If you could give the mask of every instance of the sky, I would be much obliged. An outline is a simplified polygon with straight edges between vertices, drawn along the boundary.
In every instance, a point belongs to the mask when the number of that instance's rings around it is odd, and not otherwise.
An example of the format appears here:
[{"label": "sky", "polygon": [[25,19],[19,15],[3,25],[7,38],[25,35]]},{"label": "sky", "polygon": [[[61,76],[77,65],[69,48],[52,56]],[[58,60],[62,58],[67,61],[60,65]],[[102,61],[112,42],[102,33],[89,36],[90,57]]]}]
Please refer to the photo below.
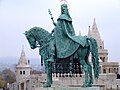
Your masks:
[{"label": "sky", "polygon": [[[60,0],[0,0],[0,57],[20,57],[20,55],[23,45],[26,55],[27,58],[40,58],[39,54],[38,49],[32,50],[30,47],[28,42],[25,37],[23,33],[31,28],[35,26],[41,27],[51,32],[54,27],[50,18],[50,16],[48,12],[48,9],[50,9],[53,15],[55,21],[55,23],[61,12],[60,8],[60,4],[61,6]],[[120,39],[119,41],[120,35],[120,0],[67,0],[69,7],[69,12],[72,18],[75,31],[76,35],[78,35],[80,30],[82,35],[87,35],[88,31],[88,26],[92,26],[94,18],[96,19],[97,26],[101,37],[104,41],[105,47],[106,50],[107,48],[109,52],[108,57],[109,61],[113,61],[118,62],[120,61]]]}]

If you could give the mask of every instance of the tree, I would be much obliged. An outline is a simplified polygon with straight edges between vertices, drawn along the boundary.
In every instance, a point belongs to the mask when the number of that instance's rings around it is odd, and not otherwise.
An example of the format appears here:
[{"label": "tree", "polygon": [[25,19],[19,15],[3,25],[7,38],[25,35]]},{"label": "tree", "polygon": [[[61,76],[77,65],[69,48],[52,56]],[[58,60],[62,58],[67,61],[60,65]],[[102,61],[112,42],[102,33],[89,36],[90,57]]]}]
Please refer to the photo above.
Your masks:
[{"label": "tree", "polygon": [[12,70],[8,69],[6,69],[2,71],[2,75],[4,79],[6,82],[11,84],[11,83],[15,82],[16,78],[15,74]]}]

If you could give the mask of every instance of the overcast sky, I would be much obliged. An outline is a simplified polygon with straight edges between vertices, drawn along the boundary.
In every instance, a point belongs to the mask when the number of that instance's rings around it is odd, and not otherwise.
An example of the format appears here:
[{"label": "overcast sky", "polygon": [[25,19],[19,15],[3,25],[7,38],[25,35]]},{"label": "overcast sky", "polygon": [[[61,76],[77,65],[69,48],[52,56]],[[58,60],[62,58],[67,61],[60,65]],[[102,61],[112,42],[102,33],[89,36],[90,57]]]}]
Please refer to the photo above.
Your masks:
[{"label": "overcast sky", "polygon": [[[0,57],[12,56],[13,57],[20,57],[21,50],[23,44],[26,54],[27,58],[39,58],[38,49],[32,51],[23,33],[33,27],[36,26],[42,27],[50,32],[54,27],[48,13],[48,9],[51,9],[55,22],[56,21],[60,14],[60,0],[0,0]],[[67,0],[69,4],[69,12],[71,16],[73,21],[73,25],[77,36],[80,30],[82,35],[87,35],[88,31],[88,26],[92,26],[94,18],[96,19],[97,26],[100,33],[100,35],[105,44],[105,48],[108,49],[109,53],[108,57],[110,62],[111,61],[120,61],[120,39],[119,41],[120,35],[120,0]]]}]

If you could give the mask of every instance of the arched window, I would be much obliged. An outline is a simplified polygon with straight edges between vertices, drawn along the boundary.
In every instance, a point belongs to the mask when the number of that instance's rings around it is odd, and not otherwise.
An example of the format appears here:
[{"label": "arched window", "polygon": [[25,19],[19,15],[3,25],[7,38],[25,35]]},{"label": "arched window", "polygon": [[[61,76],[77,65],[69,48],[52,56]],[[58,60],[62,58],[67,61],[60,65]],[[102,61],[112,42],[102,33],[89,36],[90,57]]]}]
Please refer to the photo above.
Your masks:
[{"label": "arched window", "polygon": [[103,73],[106,73],[106,69],[103,69]]},{"label": "arched window", "polygon": [[20,75],[22,75],[22,71],[20,71]]},{"label": "arched window", "polygon": [[104,62],[102,57],[99,58]]},{"label": "arched window", "polygon": [[99,58],[102,60],[102,57]]},{"label": "arched window", "polygon": [[23,75],[25,75],[25,71],[23,71]]},{"label": "arched window", "polygon": [[100,49],[102,49],[102,46],[100,46]]},{"label": "arched window", "polygon": [[112,73],[110,71],[110,67],[109,69],[109,73]]}]

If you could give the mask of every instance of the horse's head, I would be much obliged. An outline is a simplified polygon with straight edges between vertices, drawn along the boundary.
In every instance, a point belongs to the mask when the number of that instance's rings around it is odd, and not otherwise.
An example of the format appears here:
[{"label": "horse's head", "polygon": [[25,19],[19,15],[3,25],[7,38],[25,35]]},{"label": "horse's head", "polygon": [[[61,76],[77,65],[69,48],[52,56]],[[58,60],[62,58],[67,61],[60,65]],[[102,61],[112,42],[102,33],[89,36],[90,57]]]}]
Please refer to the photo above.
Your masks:
[{"label": "horse's head", "polygon": [[31,49],[35,49],[36,47],[36,40],[34,34],[30,31],[25,31],[25,35],[30,45]]},{"label": "horse's head", "polygon": [[34,27],[32,28],[28,31],[25,32],[25,35],[29,43],[31,48],[34,49],[38,46],[37,45],[43,46],[44,43],[42,42],[48,42],[46,41],[50,38],[48,37],[46,40],[46,35],[47,37],[50,33],[47,31],[39,27]]}]

